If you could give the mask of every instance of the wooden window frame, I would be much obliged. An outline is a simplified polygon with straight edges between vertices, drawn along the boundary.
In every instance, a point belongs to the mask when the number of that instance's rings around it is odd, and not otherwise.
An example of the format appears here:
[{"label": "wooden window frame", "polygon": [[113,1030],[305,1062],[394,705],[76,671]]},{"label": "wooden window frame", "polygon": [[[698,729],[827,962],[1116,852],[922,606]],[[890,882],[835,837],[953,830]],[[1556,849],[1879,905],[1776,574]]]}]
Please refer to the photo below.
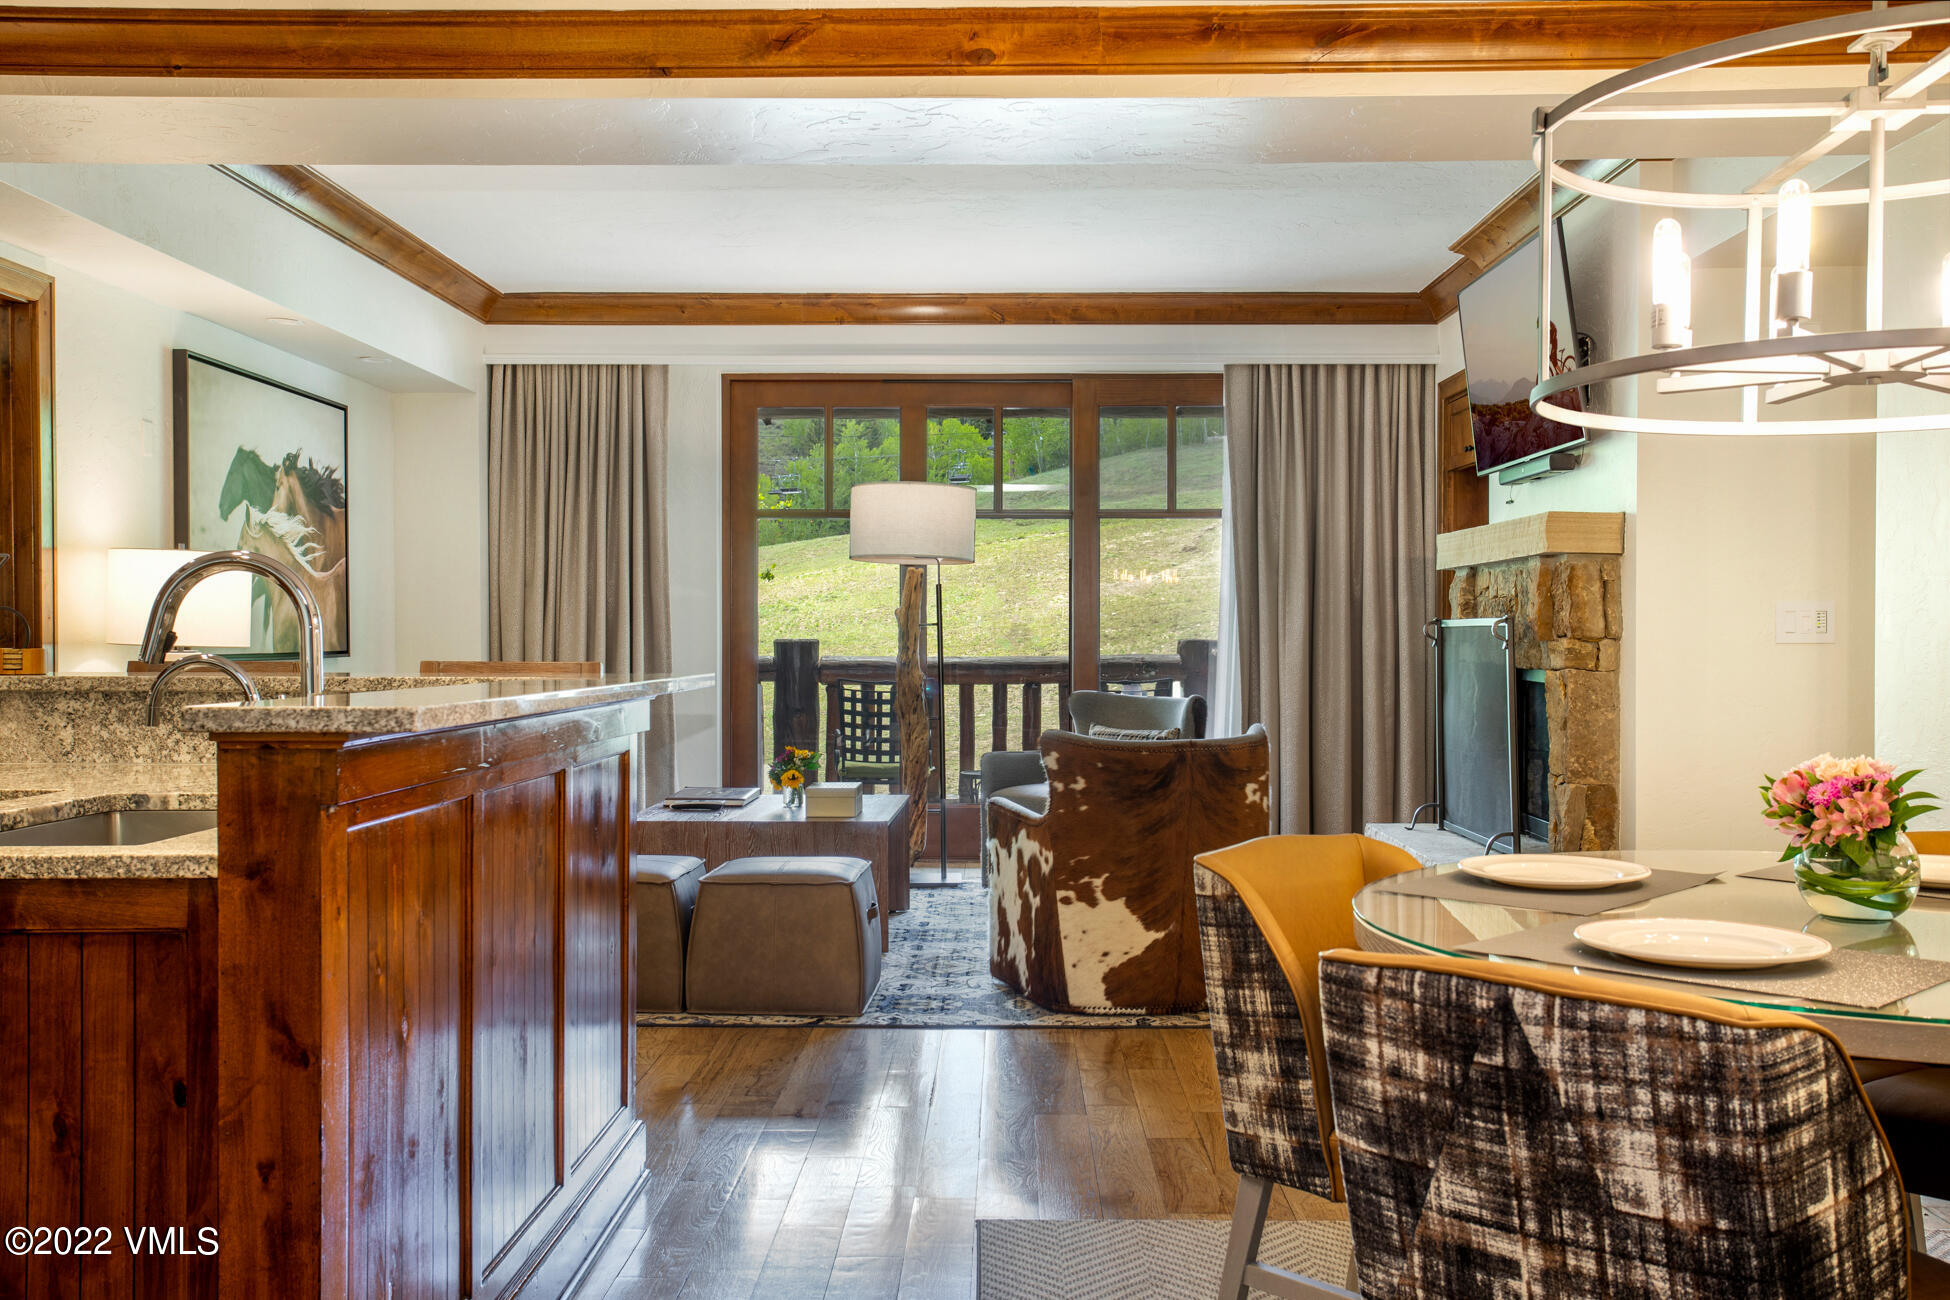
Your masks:
[{"label": "wooden window frame", "polygon": [[[31,629],[30,643],[45,649],[45,670],[54,670],[55,614],[53,459],[54,361],[54,280],[46,274],[0,259],[0,349],[4,349],[4,375],[0,375],[0,430],[5,436],[4,451],[0,451],[0,547],[11,557],[0,585],[0,604],[9,596]],[[19,621],[1,615],[10,626],[0,644],[19,645]]]},{"label": "wooden window frame", "polygon": [[[1070,501],[1067,509],[1001,510],[1002,494],[978,517],[1068,520],[1070,561],[1070,656],[1072,689],[1096,689],[1101,655],[1100,520],[1104,518],[1219,517],[1218,509],[1175,509],[1176,410],[1186,406],[1223,407],[1223,376],[1207,373],[1130,374],[916,375],[725,374],[722,379],[722,573],[722,779],[729,784],[747,783],[758,769],[759,727],[757,528],[761,518],[846,518],[843,509],[760,511],[752,489],[757,480],[756,416],[761,408],[823,409],[827,414],[825,502],[832,502],[831,427],[834,409],[900,410],[900,478],[911,482],[927,478],[926,420],[929,408],[994,409],[999,437],[1003,410],[1064,408],[1070,411]],[[1167,507],[1160,509],[1102,511],[1099,506],[1098,410],[1107,406],[1163,406],[1167,412]],[[992,471],[999,484],[1000,457]]]}]

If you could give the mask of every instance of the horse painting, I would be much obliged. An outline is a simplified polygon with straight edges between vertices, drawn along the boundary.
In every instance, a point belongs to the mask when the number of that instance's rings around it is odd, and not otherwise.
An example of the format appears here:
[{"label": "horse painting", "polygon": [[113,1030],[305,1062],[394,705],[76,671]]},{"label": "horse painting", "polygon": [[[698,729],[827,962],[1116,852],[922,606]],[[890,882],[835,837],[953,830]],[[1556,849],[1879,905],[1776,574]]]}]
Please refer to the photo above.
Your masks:
[{"label": "horse painting", "polygon": [[[317,539],[319,532],[298,515],[276,510],[260,511],[246,502],[237,548],[258,553],[285,565],[299,575],[318,603],[329,644],[331,629],[346,627],[346,560],[342,557],[322,570],[318,567],[329,555]],[[272,649],[279,652],[296,651],[300,642],[298,613],[287,599],[269,601]]]},{"label": "horse painting", "polygon": [[[321,467],[291,451],[272,465],[253,449],[239,446],[233,456],[218,502],[218,515],[227,520],[240,506],[244,513],[238,548],[260,553],[287,565],[302,577],[319,602],[329,649],[346,649],[346,488],[335,467]],[[270,601],[271,650],[284,653],[298,648],[297,616],[286,601]]]}]

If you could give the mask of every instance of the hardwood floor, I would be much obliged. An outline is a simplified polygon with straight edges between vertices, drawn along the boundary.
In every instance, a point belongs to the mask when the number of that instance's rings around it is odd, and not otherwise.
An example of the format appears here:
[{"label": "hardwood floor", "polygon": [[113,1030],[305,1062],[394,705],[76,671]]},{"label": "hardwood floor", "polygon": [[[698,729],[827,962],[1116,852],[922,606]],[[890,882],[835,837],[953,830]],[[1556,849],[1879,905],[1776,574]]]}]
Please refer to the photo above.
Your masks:
[{"label": "hardwood floor", "polygon": [[[976,1218],[1229,1217],[1236,1180],[1227,1163],[1210,1039],[1204,1030],[1077,1029],[943,1030],[661,1026],[638,1030],[639,1108],[650,1131],[650,1188],[589,1274],[580,1300],[765,1296],[766,1300],[973,1297]],[[1340,1217],[1340,1206],[1283,1190],[1273,1205],[1277,1217]]]}]

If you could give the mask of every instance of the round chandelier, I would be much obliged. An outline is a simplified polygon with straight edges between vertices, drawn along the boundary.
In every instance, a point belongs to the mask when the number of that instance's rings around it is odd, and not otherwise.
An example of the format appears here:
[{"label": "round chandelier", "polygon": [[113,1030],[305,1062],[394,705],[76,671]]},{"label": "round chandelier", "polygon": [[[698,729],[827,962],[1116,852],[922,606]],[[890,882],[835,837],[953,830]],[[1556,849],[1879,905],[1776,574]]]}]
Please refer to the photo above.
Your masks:
[{"label": "round chandelier", "polygon": [[[1534,151],[1539,172],[1540,322],[1552,322],[1552,288],[1562,255],[1552,229],[1554,192],[1559,189],[1642,208],[1745,213],[1745,320],[1738,340],[1696,344],[1692,336],[1691,268],[1681,223],[1669,215],[1655,223],[1651,238],[1651,351],[1576,367],[1553,342],[1553,329],[1539,328],[1539,377],[1528,399],[1533,410],[1547,418],[1589,429],[1660,433],[1768,434],[1888,432],[1945,428],[1950,413],[1824,419],[1761,418],[1761,408],[1786,407],[1809,396],[1860,386],[1903,385],[1950,395],[1950,253],[1937,265],[1898,268],[1904,277],[1927,276],[1941,287],[1941,319],[1937,324],[1884,327],[1885,217],[1889,206],[1950,193],[1950,146],[1941,152],[1938,177],[1900,184],[1886,182],[1887,137],[1921,119],[1950,117],[1950,101],[1930,93],[1940,81],[1950,90],[1950,49],[1893,77],[1888,56],[1919,29],[1950,26],[1950,3],[1926,3],[1804,22],[1700,47],[1608,79],[1535,116]],[[1825,132],[1766,176],[1737,192],[1664,190],[1584,176],[1558,162],[1558,132],[1574,123],[1775,119],[1802,118],[1825,124]],[[1622,98],[1675,76],[1754,56],[1843,39],[1868,62],[1867,81],[1838,100],[1793,103],[1722,96],[1703,102],[1625,102]],[[1824,333],[1809,246],[1818,223],[1847,208],[1863,209],[1861,329]],[[1579,394],[1586,386],[1652,374],[1659,393],[1739,392],[1740,417],[1656,418],[1585,410]],[[1866,137],[1867,185],[1848,189],[1811,188],[1803,174],[1813,163]],[[1771,212],[1775,225],[1773,265],[1763,268],[1763,226]],[[1851,269],[1825,271],[1823,279],[1841,280]],[[1823,284],[1820,299],[1846,287]]]}]

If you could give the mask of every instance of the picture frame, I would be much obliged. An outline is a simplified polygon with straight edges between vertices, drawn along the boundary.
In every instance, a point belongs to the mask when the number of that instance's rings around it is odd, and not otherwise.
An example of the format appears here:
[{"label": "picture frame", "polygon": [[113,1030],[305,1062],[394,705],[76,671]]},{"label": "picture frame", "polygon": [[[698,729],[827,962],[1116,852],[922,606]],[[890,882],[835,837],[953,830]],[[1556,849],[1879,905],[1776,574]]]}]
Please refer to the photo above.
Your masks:
[{"label": "picture frame", "polygon": [[[348,537],[349,415],[346,405],[186,348],[172,350],[174,544],[196,551],[240,549],[261,553],[295,570],[319,602],[327,656],[349,655],[351,631]],[[262,579],[253,580],[252,644],[236,658],[276,658],[294,654],[298,648],[296,611]]]}]

